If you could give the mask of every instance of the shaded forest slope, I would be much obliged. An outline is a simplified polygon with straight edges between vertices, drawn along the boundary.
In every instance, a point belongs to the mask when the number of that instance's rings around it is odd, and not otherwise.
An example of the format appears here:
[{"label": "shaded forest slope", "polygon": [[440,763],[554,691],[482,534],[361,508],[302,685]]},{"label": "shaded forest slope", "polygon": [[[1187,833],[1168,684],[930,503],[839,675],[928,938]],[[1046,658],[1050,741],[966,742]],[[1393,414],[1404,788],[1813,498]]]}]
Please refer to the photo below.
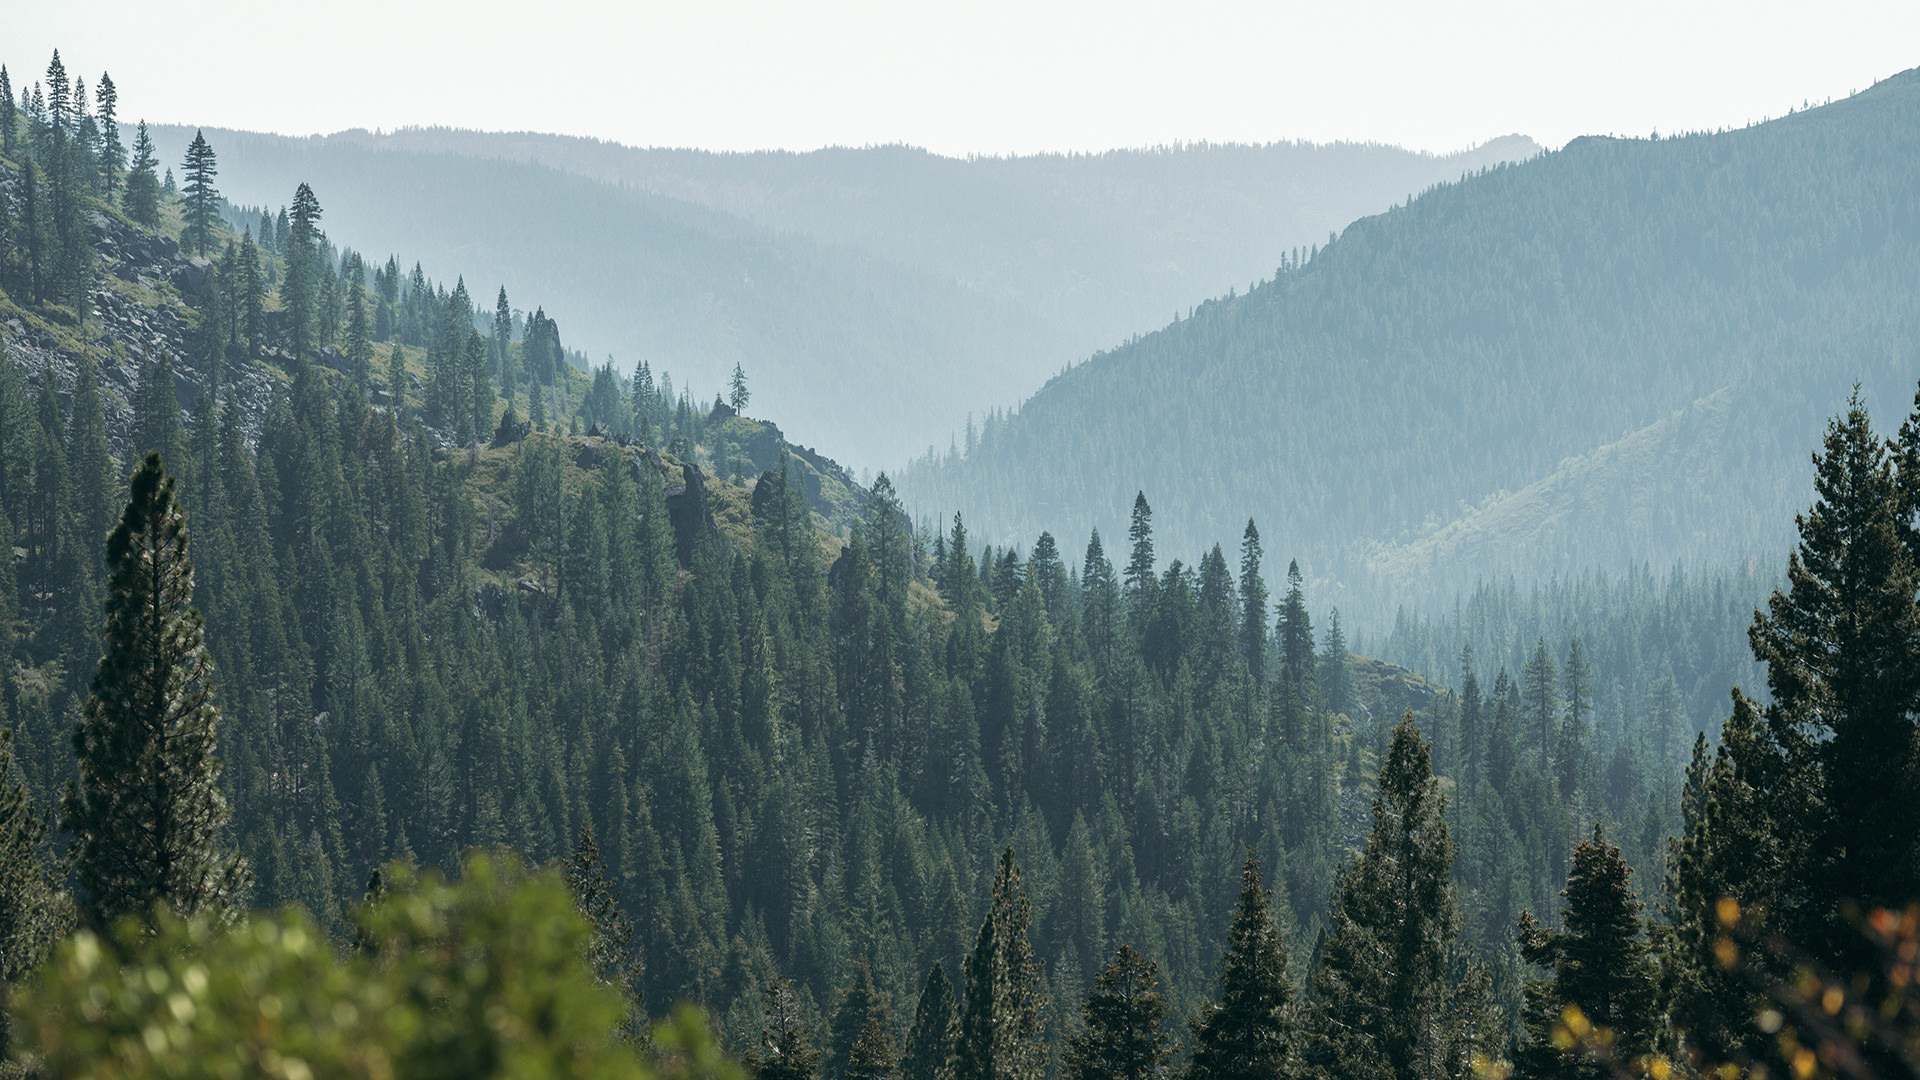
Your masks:
[{"label": "shaded forest slope", "polygon": [[1386,611],[1386,596],[1446,595],[1473,576],[1773,557],[1786,543],[1793,494],[1806,488],[1805,448],[1856,381],[1889,413],[1912,391],[1920,259],[1920,78],[1911,71],[1850,99],[1740,131],[1653,140],[1579,139],[1561,151],[1471,177],[1351,226],[1336,241],[1247,295],[1230,295],[1159,331],[1059,376],[1011,417],[987,423],[972,450],[923,460],[903,477],[902,492],[922,510],[962,510],[974,528],[996,538],[1096,527],[1116,536],[1134,490],[1147,490],[1164,531],[1184,547],[1232,539],[1250,510],[1280,549],[1300,553],[1303,567],[1352,613]]}]

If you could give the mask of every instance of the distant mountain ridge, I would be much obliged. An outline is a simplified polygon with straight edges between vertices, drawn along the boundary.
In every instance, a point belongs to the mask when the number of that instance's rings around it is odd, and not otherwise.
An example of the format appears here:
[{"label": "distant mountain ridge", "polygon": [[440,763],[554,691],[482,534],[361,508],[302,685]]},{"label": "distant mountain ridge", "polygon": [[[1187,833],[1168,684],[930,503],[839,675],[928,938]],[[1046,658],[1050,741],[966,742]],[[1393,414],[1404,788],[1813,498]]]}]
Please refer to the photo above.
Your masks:
[{"label": "distant mountain ridge", "polygon": [[[420,254],[430,276],[460,268],[478,289],[505,282],[513,299],[545,304],[570,345],[628,370],[643,358],[710,395],[738,361],[754,381],[757,405],[788,429],[865,468],[890,468],[959,432],[969,415],[1014,402],[1070,363],[1146,329],[1229,285],[1268,276],[1288,250],[1320,241],[1352,220],[1461,173],[1538,152],[1532,141],[1514,136],[1445,158],[1374,145],[1171,148],[1100,155],[951,159],[900,146],[749,155],[638,149],[588,139],[430,129],[293,138],[207,128],[221,159],[221,188],[235,203],[280,206],[300,180],[314,184],[334,236],[377,255],[387,247]],[[193,136],[190,128],[154,127],[166,158]]]},{"label": "distant mountain ridge", "polygon": [[1419,603],[1470,590],[1476,577],[1679,562],[1777,560],[1808,477],[1807,448],[1856,383],[1883,416],[1907,412],[1920,360],[1920,73],[1907,72],[1846,100],[1742,130],[1654,140],[1578,139],[1560,151],[1474,176],[1352,225],[1313,258],[1248,294],[1223,297],[1159,331],[1058,376],[1008,419],[985,426],[972,452],[923,460],[901,478],[902,493],[923,512],[962,511],[977,536],[1030,543],[1042,528],[1078,543],[1092,527],[1120,537],[1135,490],[1146,490],[1161,541],[1182,552],[1237,542],[1247,513],[1257,518],[1268,551],[1297,556],[1325,598],[1386,615],[1389,596]]}]

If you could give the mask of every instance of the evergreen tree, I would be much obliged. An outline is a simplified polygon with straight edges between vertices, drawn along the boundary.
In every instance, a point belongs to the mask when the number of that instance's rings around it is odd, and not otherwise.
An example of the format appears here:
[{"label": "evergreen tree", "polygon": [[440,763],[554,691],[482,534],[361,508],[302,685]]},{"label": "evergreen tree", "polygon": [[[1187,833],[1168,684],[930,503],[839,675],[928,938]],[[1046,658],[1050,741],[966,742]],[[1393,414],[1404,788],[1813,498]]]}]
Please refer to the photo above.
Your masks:
[{"label": "evergreen tree", "polygon": [[125,162],[125,149],[121,142],[117,122],[117,90],[109,74],[103,72],[97,88],[96,100],[101,140],[99,150],[100,172],[106,199],[111,202]]},{"label": "evergreen tree", "polygon": [[1239,624],[1239,645],[1242,658],[1255,684],[1260,685],[1264,683],[1267,642],[1266,626],[1269,592],[1261,573],[1263,552],[1259,534],[1253,519],[1249,517],[1243,534],[1239,582],[1240,619]]},{"label": "evergreen tree", "polygon": [[494,376],[500,388],[501,395],[507,402],[512,403],[515,380],[511,363],[510,346],[513,320],[507,294],[503,284],[499,290],[494,313],[491,342],[493,351]]},{"label": "evergreen tree", "polygon": [[1281,667],[1276,695],[1281,718],[1283,739],[1298,753],[1303,752],[1308,718],[1313,708],[1317,685],[1315,649],[1311,624],[1304,595],[1303,579],[1296,562],[1290,561],[1287,574],[1287,591],[1281,604],[1277,630]]},{"label": "evergreen tree", "polygon": [[1155,583],[1155,554],[1152,536],[1152,511],[1142,491],[1137,493],[1131,513],[1129,529],[1130,555],[1122,580],[1130,624],[1137,632],[1143,629],[1151,609],[1151,597]]},{"label": "evergreen tree", "polygon": [[845,1074],[847,1080],[891,1080],[898,1075],[899,1061],[893,1047],[891,1031],[882,1017],[874,1016],[866,1020],[852,1048]]},{"label": "evergreen tree", "polygon": [[1098,974],[1082,1009],[1083,1028],[1068,1038],[1063,1071],[1066,1080],[1148,1080],[1166,1075],[1172,1051],[1170,1039],[1160,1028],[1168,1006],[1159,988],[1157,965],[1136,953],[1131,945],[1123,945],[1103,971]]},{"label": "evergreen tree", "polygon": [[359,285],[358,259],[355,255],[356,271],[353,276],[355,280],[349,284],[349,312],[346,355],[355,385],[362,397],[368,397],[371,392],[371,371],[373,355],[373,330],[367,303],[366,290]]},{"label": "evergreen tree", "polygon": [[750,399],[750,393],[742,366],[737,361],[729,380],[729,390],[728,403],[735,412],[742,412]]},{"label": "evergreen tree", "polygon": [[620,907],[618,889],[607,876],[590,824],[582,827],[571,856],[566,863],[565,880],[576,906],[593,931],[587,958],[595,977],[603,984],[617,990],[628,1003],[630,1026],[641,1019],[636,992],[641,973],[639,956],[635,948],[633,924]]},{"label": "evergreen tree", "polygon": [[0,152],[9,156],[13,154],[15,141],[17,137],[18,113],[14,100],[10,77],[4,65],[0,65]]},{"label": "evergreen tree", "polygon": [[[1561,1080],[1600,1080],[1613,1074],[1608,1063],[1587,1052],[1596,1046],[1634,1075],[1644,1075],[1657,1021],[1655,973],[1642,932],[1641,907],[1629,881],[1630,871],[1617,846],[1607,843],[1597,825],[1591,838],[1575,847],[1564,897],[1561,931],[1545,929],[1530,912],[1523,913],[1518,938],[1526,961],[1550,970],[1549,978],[1530,981],[1526,988],[1526,1023],[1529,1039],[1516,1061],[1521,1077]],[[1591,1032],[1569,1032],[1570,1010],[1576,1010]]]},{"label": "evergreen tree", "polygon": [[463,356],[464,376],[462,383],[468,398],[462,404],[462,411],[466,419],[462,426],[468,438],[482,437],[491,429],[495,397],[487,366],[485,343],[477,330],[467,331]]},{"label": "evergreen tree", "polygon": [[23,281],[28,298],[34,303],[44,302],[48,294],[46,249],[48,245],[45,208],[46,201],[40,190],[39,168],[30,156],[21,163],[21,219],[18,227],[23,241],[20,245],[24,250]]},{"label": "evergreen tree", "polygon": [[106,647],[73,742],[80,780],[66,795],[63,825],[74,837],[75,874],[81,908],[93,925],[104,926],[129,913],[148,917],[162,904],[185,916],[201,910],[226,911],[241,902],[250,878],[244,860],[218,846],[228,813],[214,753],[219,715],[212,701],[212,664],[204,643],[201,616],[191,604],[194,582],[184,518],[175,496],[175,484],[156,453],[150,454],[132,479],[130,501],[106,548],[111,572],[107,602]]},{"label": "evergreen tree", "polygon": [[1031,918],[1031,901],[1023,888],[1011,847],[1004,850],[993,885],[990,906],[966,963],[966,998],[960,1022],[955,1058],[955,1080],[1040,1080],[1047,1071],[1048,1048],[1045,1033],[1047,1001],[1038,962],[1027,933]]},{"label": "evergreen tree", "polygon": [[[10,998],[12,987],[37,968],[71,921],[70,898],[57,889],[43,853],[44,826],[23,783],[15,759],[13,730],[0,728],[0,1003]],[[12,1056],[11,1016],[0,1013],[0,1054]],[[8,532],[0,518],[0,535]]]},{"label": "evergreen tree", "polygon": [[220,202],[219,193],[212,183],[218,172],[216,154],[199,130],[196,135],[187,152],[183,167],[186,178],[186,238],[191,249],[202,256],[207,253]]},{"label": "evergreen tree", "polygon": [[936,962],[930,970],[919,997],[901,1065],[902,1080],[950,1080],[953,1074],[953,1057],[957,1044],[959,1024],[958,1006],[951,983],[941,965]]},{"label": "evergreen tree", "polygon": [[1593,746],[1590,740],[1593,733],[1589,720],[1593,712],[1592,673],[1581,641],[1576,636],[1569,645],[1561,675],[1561,685],[1565,711],[1559,738],[1559,775],[1563,791],[1570,791],[1583,786],[1592,765]]},{"label": "evergreen tree", "polygon": [[1521,696],[1525,706],[1524,718],[1525,736],[1539,749],[1538,767],[1542,776],[1552,776],[1552,753],[1558,738],[1558,674],[1551,654],[1542,638],[1538,641],[1521,674]]},{"label": "evergreen tree", "polygon": [[[1882,968],[1872,945],[1851,926],[1848,911],[1904,906],[1920,893],[1920,814],[1910,796],[1919,775],[1913,717],[1920,712],[1920,573],[1911,543],[1910,457],[1876,435],[1857,394],[1845,414],[1830,421],[1822,450],[1814,456],[1816,503],[1797,520],[1800,541],[1788,562],[1788,589],[1775,592],[1748,632],[1754,656],[1765,663],[1773,702],[1763,707],[1737,691],[1712,759],[1699,742],[1682,799],[1688,831],[1672,870],[1678,907],[1676,1016],[1693,1048],[1712,1062],[1777,1055],[1775,1041],[1753,1030],[1754,992],[1722,962],[1722,901],[1732,901],[1742,920],[1780,937],[1830,971],[1875,982]],[[1772,967],[1764,952],[1751,958],[1764,969]]]},{"label": "evergreen tree", "polygon": [[1394,730],[1391,747],[1381,769],[1369,840],[1338,881],[1333,914],[1313,981],[1319,1002],[1310,1053],[1317,1075],[1355,1080],[1436,1077],[1445,1072],[1441,1054],[1446,959],[1460,926],[1450,872],[1456,847],[1449,835],[1444,794],[1431,769],[1430,749],[1408,712]]},{"label": "evergreen tree", "polygon": [[142,370],[134,407],[132,439],[134,454],[157,453],[165,460],[186,460],[185,436],[180,421],[173,366],[169,355],[162,353]]},{"label": "evergreen tree", "polygon": [[1096,528],[1091,534],[1084,556],[1081,574],[1082,604],[1085,634],[1090,653],[1099,662],[1109,658],[1115,645],[1119,596],[1111,562],[1105,557],[1099,534]]},{"label": "evergreen tree", "polygon": [[78,359],[68,431],[66,455],[74,486],[78,539],[89,553],[104,543],[114,524],[115,467],[109,451],[99,384],[92,356],[83,352]]},{"label": "evergreen tree", "polygon": [[249,358],[258,358],[265,344],[265,306],[266,294],[259,249],[249,228],[243,235],[238,254],[238,269],[239,279],[236,284],[239,301],[238,317]]},{"label": "evergreen tree", "polygon": [[1351,662],[1339,611],[1336,607],[1330,613],[1322,651],[1318,665],[1321,691],[1329,713],[1352,716],[1357,706]]},{"label": "evergreen tree", "polygon": [[317,259],[315,244],[318,237],[317,223],[322,215],[322,210],[310,186],[303,182],[297,187],[290,216],[290,229],[285,246],[286,274],[281,293],[286,319],[288,344],[293,357],[293,369],[296,374],[305,368],[314,344],[315,307],[318,300]]},{"label": "evergreen tree", "polygon": [[1291,987],[1286,976],[1286,949],[1271,912],[1272,894],[1264,889],[1258,861],[1249,853],[1242,868],[1239,898],[1230,927],[1220,981],[1220,997],[1205,1005],[1191,1023],[1194,1046],[1187,1080],[1270,1080],[1298,1076],[1291,1005]]},{"label": "evergreen tree", "polygon": [[[854,1080],[858,1071],[855,1066],[856,1048],[872,1026],[886,1032],[890,1027],[886,998],[875,988],[869,964],[863,959],[856,966],[854,978],[842,991],[828,1026],[828,1044],[825,1051],[823,1075],[830,1080]],[[885,1050],[889,1060],[892,1055],[890,1037]],[[890,1073],[895,1063],[890,1060],[886,1063],[886,1071]],[[877,1052],[880,1047],[870,1046],[869,1051]],[[879,1063],[868,1062],[869,1067]]]},{"label": "evergreen tree", "polygon": [[803,1018],[800,999],[788,979],[776,975],[767,981],[763,989],[764,1024],[756,1046],[747,1056],[747,1064],[755,1080],[813,1080],[817,1075],[820,1053],[811,1046],[810,1034]]}]

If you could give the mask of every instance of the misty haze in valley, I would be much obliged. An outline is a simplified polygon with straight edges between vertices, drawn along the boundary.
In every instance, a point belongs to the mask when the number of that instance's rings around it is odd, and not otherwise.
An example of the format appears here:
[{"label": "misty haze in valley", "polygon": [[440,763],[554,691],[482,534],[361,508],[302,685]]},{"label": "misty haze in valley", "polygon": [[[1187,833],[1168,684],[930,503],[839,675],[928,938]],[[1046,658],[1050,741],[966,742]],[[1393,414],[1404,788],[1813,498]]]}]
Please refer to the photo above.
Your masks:
[{"label": "misty haze in valley", "polygon": [[[462,273],[484,301],[501,282],[518,307],[543,306],[560,324],[565,345],[627,374],[643,359],[711,399],[737,362],[751,375],[767,416],[851,466],[878,472],[961,436],[968,416],[1014,405],[1063,368],[1229,289],[1271,277],[1283,256],[1438,183],[1539,152],[1532,140],[1512,136],[1444,157],[1373,145],[1200,146],[1089,155],[951,159],[905,146],[748,154],[642,149],[576,138],[427,129],[300,139],[207,129],[220,148],[223,192],[232,203],[278,210],[303,179],[325,194],[330,234],[379,261],[400,250],[436,280]],[[153,127],[170,161],[193,136],[192,129]]]}]

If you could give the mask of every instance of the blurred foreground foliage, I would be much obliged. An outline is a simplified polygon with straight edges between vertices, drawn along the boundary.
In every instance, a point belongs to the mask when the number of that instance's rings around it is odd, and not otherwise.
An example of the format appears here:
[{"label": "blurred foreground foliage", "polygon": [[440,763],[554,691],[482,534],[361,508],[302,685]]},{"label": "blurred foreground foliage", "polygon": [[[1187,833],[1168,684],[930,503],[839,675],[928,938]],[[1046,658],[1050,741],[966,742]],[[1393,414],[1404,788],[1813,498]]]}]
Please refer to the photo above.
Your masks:
[{"label": "blurred foreground foliage", "polygon": [[470,855],[457,882],[390,864],[357,914],[358,939],[342,950],[297,907],[260,915],[228,928],[209,918],[159,917],[151,933],[129,920],[107,937],[82,930],[66,940],[14,1004],[27,1075],[191,1078],[451,1077],[739,1079],[739,1072],[722,1054],[698,1009],[679,1010],[643,1044],[622,1037],[626,1005],[618,992],[596,980],[587,960],[591,934],[557,869],[528,874],[513,856]]}]

